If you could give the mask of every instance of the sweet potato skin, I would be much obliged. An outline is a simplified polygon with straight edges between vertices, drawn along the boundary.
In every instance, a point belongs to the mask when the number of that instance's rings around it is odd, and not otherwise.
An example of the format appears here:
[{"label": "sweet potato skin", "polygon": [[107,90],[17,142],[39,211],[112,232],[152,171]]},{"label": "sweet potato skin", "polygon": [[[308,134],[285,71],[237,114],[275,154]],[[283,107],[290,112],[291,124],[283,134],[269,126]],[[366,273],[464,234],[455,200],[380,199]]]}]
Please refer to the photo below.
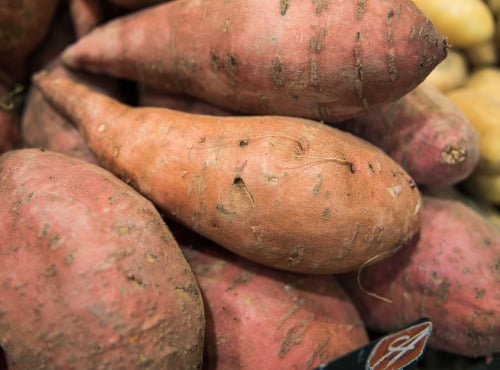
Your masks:
[{"label": "sweet potato skin", "polygon": [[24,149],[3,154],[0,158],[0,255],[0,283],[2,287],[0,298],[0,345],[5,351],[10,369],[83,369],[134,369],[146,367],[150,369],[183,368],[200,369],[202,360],[204,329],[204,313],[200,294],[195,278],[172,235],[153,205],[134,190],[102,168],[58,153],[33,149]]},{"label": "sweet potato skin", "polygon": [[15,97],[16,86],[10,86],[0,81],[0,154],[10,150],[18,148],[21,144],[20,115],[16,107],[16,95]]},{"label": "sweet potato skin", "polygon": [[239,369],[313,369],[328,361],[341,356],[368,343],[368,335],[356,309],[333,275],[305,275],[289,273],[269,268],[239,257],[188,230],[171,225],[173,233],[194,272],[204,299],[207,315],[205,346],[204,369],[232,370]]},{"label": "sweet potato skin", "polygon": [[17,73],[19,63],[24,63],[26,58],[41,42],[47,33],[60,0],[40,0],[36,1],[28,0],[20,1],[3,1],[0,7],[0,66],[2,66],[11,72],[16,71]]},{"label": "sweet potato skin", "polygon": [[222,117],[189,114],[160,108],[132,108],[66,79],[53,79],[46,74],[38,74],[33,81],[49,101],[66,114],[79,126],[89,146],[103,165],[134,186],[171,216],[210,239],[240,255],[269,266],[297,272],[330,273],[354,270],[376,254],[395,250],[408,241],[418,229],[420,213],[420,194],[414,182],[399,165],[379,149],[354,136],[320,123],[304,119],[278,116]]},{"label": "sweet potato skin", "polygon": [[358,118],[337,124],[336,126],[361,137],[379,147],[387,153],[401,165],[414,179],[419,185],[440,186],[456,184],[469,176],[479,162],[480,153],[478,133],[461,110],[436,88],[427,84],[421,84],[398,100],[387,104]]},{"label": "sweet potato skin", "polygon": [[138,91],[138,106],[147,107],[162,107],[189,113],[214,115],[219,116],[224,116],[235,115],[235,113],[193,97],[183,94],[172,94],[143,86],[139,86]]},{"label": "sweet potato skin", "polygon": [[[361,271],[360,282],[365,291],[359,288],[356,275],[350,274],[341,276],[340,281],[357,306],[366,325],[383,331],[395,329],[423,316],[431,318],[434,328],[429,343],[433,347],[453,353],[468,356],[487,356],[500,351],[500,297],[498,287],[500,280],[500,231],[481,216],[458,200],[438,198],[425,195],[423,200],[422,226],[418,238],[391,257]],[[386,302],[367,294],[366,290],[392,301]]]},{"label": "sweet potato skin", "polygon": [[447,54],[446,41],[410,0],[384,1],[298,1],[209,1],[181,0],[158,5],[115,20],[97,29],[66,50],[63,59],[69,66],[129,79],[173,93],[186,93],[226,109],[249,114],[300,116],[317,120],[334,121],[346,119],[398,98],[416,86]]},{"label": "sweet potato skin", "polygon": [[[40,92],[34,88],[29,88],[23,110],[20,127],[24,147],[44,148],[85,160],[91,163],[97,163],[97,159],[87,146],[83,138],[76,127],[65,117],[60,114],[49,104],[45,100]],[[117,96],[118,84],[104,76],[96,76],[86,73],[80,73],[67,69],[61,62],[60,55],[63,49],[75,40],[71,14],[67,11],[58,13],[58,19],[52,26],[47,36],[37,50],[30,58],[30,69],[32,73],[43,70],[54,76],[70,78],[89,85],[104,92],[107,88],[109,94]]]}]

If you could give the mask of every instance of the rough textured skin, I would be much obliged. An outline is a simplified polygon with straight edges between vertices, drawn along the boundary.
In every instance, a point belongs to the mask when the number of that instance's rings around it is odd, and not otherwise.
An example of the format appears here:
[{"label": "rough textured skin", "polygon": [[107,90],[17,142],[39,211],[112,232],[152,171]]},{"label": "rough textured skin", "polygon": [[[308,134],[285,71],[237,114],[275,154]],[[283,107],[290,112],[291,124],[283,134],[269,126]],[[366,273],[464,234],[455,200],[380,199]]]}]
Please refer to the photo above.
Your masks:
[{"label": "rough textured skin", "polygon": [[394,251],[409,240],[419,227],[420,207],[420,194],[414,182],[401,167],[379,149],[352,135],[311,120],[279,116],[222,117],[190,114],[161,108],[132,108],[66,79],[55,79],[45,74],[37,74],[33,80],[45,97],[79,126],[89,146],[103,165],[129,182],[173,217],[203,235],[238,254],[261,263],[283,269],[300,272],[331,273],[357,269],[367,260],[382,252]]},{"label": "rough textured skin", "polygon": [[381,148],[400,164],[414,179],[420,185],[427,185],[438,186],[455,184],[463,180],[471,174],[479,161],[480,154],[478,133],[461,110],[436,88],[427,84],[422,84],[401,98],[397,100],[356,119],[340,123],[336,126],[357,135]]},{"label": "rough textured skin", "polygon": [[325,0],[299,1],[280,0],[266,1],[181,0],[158,5],[115,20],[96,29],[66,51],[63,58],[67,65],[138,81],[165,91],[190,94],[224,108],[249,114],[266,114],[296,116],[328,121],[342,120],[361,114],[367,109],[395,100],[416,86],[447,55],[447,42],[410,0],[352,1],[329,1]]},{"label": "rough textured skin", "polygon": [[23,0],[19,1],[7,0],[0,3],[0,66],[17,70],[17,64],[24,62],[25,58],[38,46],[45,36],[49,29],[50,25],[58,4],[60,0]]},{"label": "rough textured skin", "polygon": [[226,252],[218,246],[190,232],[172,225],[172,230],[198,281],[207,312],[206,325],[204,369],[230,370],[239,369],[313,369],[324,363],[354,350],[368,343],[368,335],[356,309],[334,277],[330,275],[301,275],[270,269]]},{"label": "rough textured skin", "polygon": [[24,149],[3,154],[0,158],[0,233],[0,345],[5,351],[10,369],[201,369],[204,335],[204,313],[201,296],[194,276],[171,233],[152,204],[130,187],[102,168],[58,153],[33,149]]},{"label": "rough textured skin", "polygon": [[429,344],[435,348],[466,356],[486,356],[500,351],[500,292],[498,288],[500,281],[500,231],[472,209],[457,200],[424,196],[420,237],[404,247],[393,256],[361,271],[360,281],[362,288],[392,301],[390,303],[369,295],[360,289],[355,274],[341,275],[340,280],[360,311],[363,320],[368,327],[386,331],[395,329],[424,316],[432,320],[434,328]]}]

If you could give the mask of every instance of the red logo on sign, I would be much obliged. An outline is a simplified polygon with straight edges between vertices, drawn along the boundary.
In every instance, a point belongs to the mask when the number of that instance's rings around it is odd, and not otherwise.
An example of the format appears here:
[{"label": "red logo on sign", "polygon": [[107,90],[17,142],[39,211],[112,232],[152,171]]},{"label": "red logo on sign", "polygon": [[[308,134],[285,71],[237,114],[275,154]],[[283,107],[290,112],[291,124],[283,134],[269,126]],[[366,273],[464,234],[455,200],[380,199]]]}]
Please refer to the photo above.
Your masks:
[{"label": "red logo on sign", "polygon": [[419,358],[422,354],[432,330],[432,324],[429,320],[421,323],[414,325],[396,333],[388,335],[380,340],[372,350],[368,358],[366,365],[366,370],[398,370],[410,364]]}]

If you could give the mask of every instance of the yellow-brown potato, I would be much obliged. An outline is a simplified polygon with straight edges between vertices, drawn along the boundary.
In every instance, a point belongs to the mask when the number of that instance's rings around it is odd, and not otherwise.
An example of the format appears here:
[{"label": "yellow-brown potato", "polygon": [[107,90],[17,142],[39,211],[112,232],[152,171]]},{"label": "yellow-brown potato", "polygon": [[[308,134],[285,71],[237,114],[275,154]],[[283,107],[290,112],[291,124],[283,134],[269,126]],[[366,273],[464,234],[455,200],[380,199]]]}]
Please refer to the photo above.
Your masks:
[{"label": "yellow-brown potato", "polygon": [[494,19],[492,14],[487,5],[482,0],[414,0],[414,2],[430,19],[437,29],[447,37],[451,46],[462,47],[469,47],[487,40],[494,35]]},{"label": "yellow-brown potato", "polygon": [[500,68],[496,67],[487,67],[474,70],[470,75],[466,82],[466,86],[475,90],[483,92],[500,99]]},{"label": "yellow-brown potato", "polygon": [[464,189],[472,196],[500,206],[500,174],[491,175],[482,173],[476,171],[468,178],[466,180],[463,184]]},{"label": "yellow-brown potato", "polygon": [[476,90],[472,88],[463,87],[450,92],[446,95],[461,109],[478,132],[480,147],[480,159],[478,165],[480,171],[492,174],[500,174],[500,99],[490,93]]},{"label": "yellow-brown potato", "polygon": [[497,46],[494,37],[493,37],[485,41],[471,46],[465,49],[469,63],[475,68],[487,66],[493,66],[497,64],[498,60],[498,55]]},{"label": "yellow-brown potato", "polygon": [[445,59],[426,77],[425,82],[435,87],[444,93],[451,90],[459,87],[463,85],[467,79],[469,73],[468,70],[467,60],[464,54],[456,49],[450,49]]}]

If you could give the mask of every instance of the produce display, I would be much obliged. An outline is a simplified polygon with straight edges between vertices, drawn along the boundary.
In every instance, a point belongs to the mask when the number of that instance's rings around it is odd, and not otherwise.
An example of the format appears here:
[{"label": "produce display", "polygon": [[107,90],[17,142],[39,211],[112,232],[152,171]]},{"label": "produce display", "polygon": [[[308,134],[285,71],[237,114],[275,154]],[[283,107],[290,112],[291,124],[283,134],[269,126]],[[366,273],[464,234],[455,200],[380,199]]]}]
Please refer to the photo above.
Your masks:
[{"label": "produce display", "polygon": [[[419,370],[493,370],[500,359],[500,0],[306,0],[302,1],[180,0],[45,0],[0,3],[0,272],[0,370],[65,369],[315,369],[374,344],[375,352],[358,356],[395,370],[409,357]],[[415,331],[404,337],[404,327]]]}]

